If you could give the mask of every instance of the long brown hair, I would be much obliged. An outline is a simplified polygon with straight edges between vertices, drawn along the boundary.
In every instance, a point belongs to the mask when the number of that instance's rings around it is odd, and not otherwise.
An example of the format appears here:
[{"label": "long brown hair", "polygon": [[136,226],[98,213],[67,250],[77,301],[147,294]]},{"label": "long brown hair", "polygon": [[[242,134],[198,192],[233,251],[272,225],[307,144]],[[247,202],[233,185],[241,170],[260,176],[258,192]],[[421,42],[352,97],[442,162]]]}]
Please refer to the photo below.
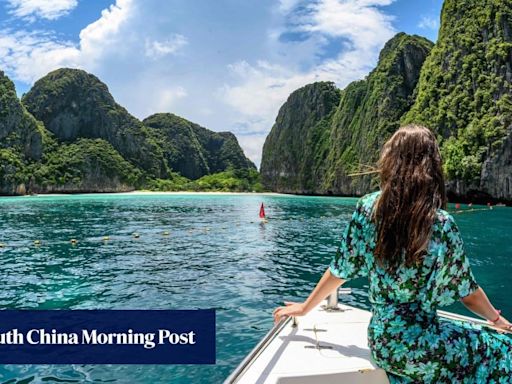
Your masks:
[{"label": "long brown hair", "polygon": [[383,147],[379,161],[380,185],[381,193],[376,203],[373,216],[377,226],[377,239],[375,253],[376,258],[380,265],[394,271],[402,263],[408,266],[416,264],[422,260],[428,244],[437,209],[446,207],[446,196],[442,162],[438,145],[434,134],[427,128],[416,125],[407,125],[396,131]]}]

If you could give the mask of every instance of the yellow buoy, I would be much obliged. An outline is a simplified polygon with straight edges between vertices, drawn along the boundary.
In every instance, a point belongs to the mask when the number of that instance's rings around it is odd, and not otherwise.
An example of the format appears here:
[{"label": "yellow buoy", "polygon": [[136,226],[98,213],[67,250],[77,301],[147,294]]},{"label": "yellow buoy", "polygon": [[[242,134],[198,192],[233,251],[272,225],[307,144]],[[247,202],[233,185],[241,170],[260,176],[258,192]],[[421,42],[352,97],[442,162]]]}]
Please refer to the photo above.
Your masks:
[{"label": "yellow buoy", "polygon": [[5,244],[4,243],[0,243],[0,248],[4,248],[5,246]]},{"label": "yellow buoy", "polygon": [[103,236],[103,241],[107,241],[110,240],[109,236]]},{"label": "yellow buoy", "polygon": [[75,245],[79,242],[75,239],[70,239],[70,243],[74,245]]},{"label": "yellow buoy", "polygon": [[37,246],[41,244],[40,240],[35,240],[34,243],[35,246]]},{"label": "yellow buoy", "polygon": [[164,231],[163,234],[163,236],[169,236],[170,232],[168,231]]},{"label": "yellow buoy", "polygon": [[140,237],[139,233],[133,233],[133,237],[135,238],[139,238]]}]

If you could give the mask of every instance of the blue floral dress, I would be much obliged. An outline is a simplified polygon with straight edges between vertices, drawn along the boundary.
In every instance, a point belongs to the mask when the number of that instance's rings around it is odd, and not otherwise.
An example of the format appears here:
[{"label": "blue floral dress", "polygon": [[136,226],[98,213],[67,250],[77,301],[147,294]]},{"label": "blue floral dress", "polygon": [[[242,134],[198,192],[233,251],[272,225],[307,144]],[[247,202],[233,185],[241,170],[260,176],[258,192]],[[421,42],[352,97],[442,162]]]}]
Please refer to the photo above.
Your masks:
[{"label": "blue floral dress", "polygon": [[470,294],[478,288],[470,268],[461,237],[453,217],[444,210],[439,210],[433,228],[432,235],[425,258],[417,267],[399,267],[396,272],[389,273],[376,263],[373,255],[376,239],[376,231],[371,219],[372,208],[380,192],[375,192],[360,199],[350,222],[344,233],[340,246],[330,265],[330,272],[344,281],[363,276],[369,278],[369,297],[373,314],[368,331],[368,342],[375,362],[387,372],[391,383],[512,383],[512,339],[506,335],[484,330],[480,327],[436,317],[436,309],[453,303],[457,300]]}]

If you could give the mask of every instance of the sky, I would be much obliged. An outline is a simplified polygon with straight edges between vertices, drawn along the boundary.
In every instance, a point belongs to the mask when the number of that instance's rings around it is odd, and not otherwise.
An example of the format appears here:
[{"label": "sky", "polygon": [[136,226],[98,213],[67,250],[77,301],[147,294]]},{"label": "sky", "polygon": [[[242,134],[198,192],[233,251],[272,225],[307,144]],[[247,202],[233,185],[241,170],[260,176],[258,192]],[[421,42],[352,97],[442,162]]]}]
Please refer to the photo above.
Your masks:
[{"label": "sky", "polygon": [[263,143],[275,120],[279,109],[291,92],[314,81],[334,81],[341,89],[352,81],[364,78],[376,65],[379,52],[387,41],[398,32],[421,35],[436,41],[442,0],[134,0],[0,0],[0,67],[15,83],[18,95],[27,92],[35,81],[54,69],[63,67],[80,68],[96,75],[108,86],[116,101],[141,120],[156,112],[172,112],[214,131],[231,131],[236,135],[247,156],[259,166]]}]

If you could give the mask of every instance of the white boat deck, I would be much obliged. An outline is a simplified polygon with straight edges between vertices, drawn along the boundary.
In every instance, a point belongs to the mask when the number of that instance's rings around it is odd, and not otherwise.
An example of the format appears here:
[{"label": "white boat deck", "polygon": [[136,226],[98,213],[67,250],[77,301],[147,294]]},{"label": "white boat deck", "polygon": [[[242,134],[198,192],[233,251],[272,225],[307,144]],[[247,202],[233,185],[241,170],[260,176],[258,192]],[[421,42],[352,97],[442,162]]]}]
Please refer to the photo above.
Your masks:
[{"label": "white boat deck", "polygon": [[317,383],[328,384],[351,383],[355,384],[370,383],[376,384],[389,383],[385,371],[377,367],[372,361],[367,342],[367,328],[371,316],[371,312],[338,303],[338,310],[326,309],[325,305],[318,306],[306,316],[297,318],[297,325],[290,319],[263,345],[258,355],[253,357],[242,372],[236,377],[228,378],[227,383],[256,384],[270,383],[289,384],[310,384]]},{"label": "white boat deck", "polygon": [[[283,320],[269,332],[247,356],[226,380],[224,384],[343,384],[364,384],[369,383],[376,384],[389,383],[386,373],[374,364],[367,343],[367,328],[372,314],[368,311],[337,303],[338,292],[335,292],[322,304],[303,317],[297,318],[297,324],[290,318]],[[453,313],[438,310],[437,313],[441,318],[458,321],[503,332],[486,321]],[[334,309],[327,308],[328,299]],[[343,293],[349,293],[351,289],[342,289]]]}]

